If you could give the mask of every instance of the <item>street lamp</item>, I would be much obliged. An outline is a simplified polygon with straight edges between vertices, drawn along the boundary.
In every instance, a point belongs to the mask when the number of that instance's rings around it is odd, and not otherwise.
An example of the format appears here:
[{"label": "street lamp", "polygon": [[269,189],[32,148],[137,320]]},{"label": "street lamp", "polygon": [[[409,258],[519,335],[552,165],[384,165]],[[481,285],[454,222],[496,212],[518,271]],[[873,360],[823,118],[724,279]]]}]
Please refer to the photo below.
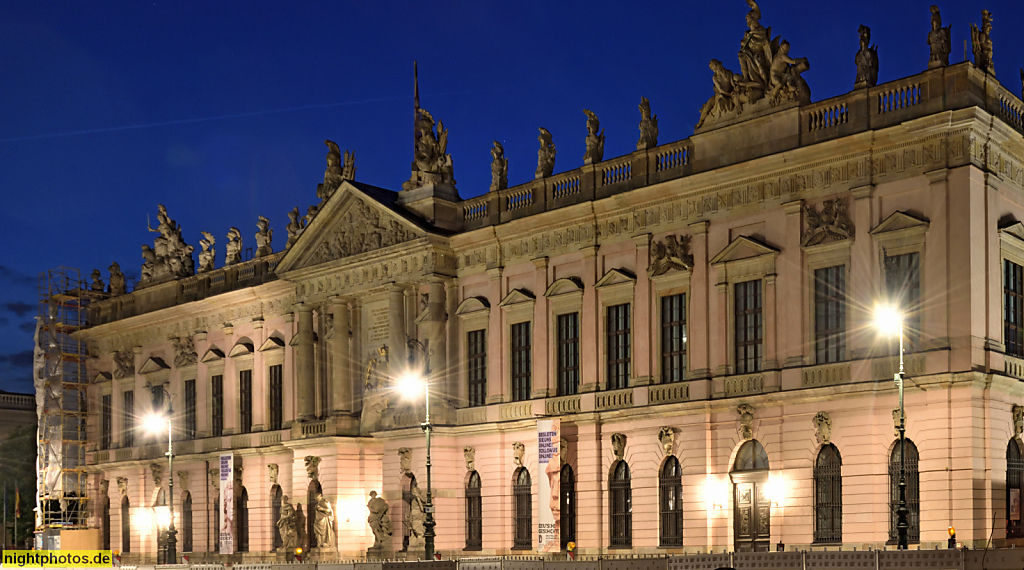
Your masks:
[{"label": "street lamp", "polygon": [[898,389],[899,399],[899,419],[898,428],[900,452],[900,475],[898,485],[897,525],[897,549],[902,550],[908,550],[909,511],[906,499],[905,438],[904,378],[904,359],[903,326],[904,316],[895,305],[880,304],[875,306],[874,317],[874,324],[878,331],[888,337],[899,335],[899,371],[894,376],[894,383]]},{"label": "street lamp", "polygon": [[[429,410],[429,389],[430,361],[429,341],[423,342],[416,339],[408,339],[410,368],[399,380],[398,387],[407,397],[413,397],[418,391],[422,391],[424,395],[425,411],[425,421],[421,423],[426,439],[426,473],[427,481],[426,502],[424,506],[425,519],[424,524],[424,539],[425,559],[434,560],[435,523],[433,514],[431,478],[431,463],[430,444],[432,428]],[[422,353],[425,364],[421,373],[415,363],[414,352]]]},{"label": "street lamp", "polygon": [[[166,532],[166,552],[165,563],[172,564],[177,563],[176,542],[176,529],[174,524],[173,459],[172,419],[173,411],[170,395],[162,385],[150,387],[153,397],[153,406],[154,412],[144,417],[144,425],[147,431],[153,434],[160,433],[164,428],[165,423],[168,436],[168,447],[165,454],[168,458],[169,463],[168,482],[169,510],[170,516],[168,528]],[[161,407],[165,396],[167,401],[166,415],[162,415],[156,411]]]}]

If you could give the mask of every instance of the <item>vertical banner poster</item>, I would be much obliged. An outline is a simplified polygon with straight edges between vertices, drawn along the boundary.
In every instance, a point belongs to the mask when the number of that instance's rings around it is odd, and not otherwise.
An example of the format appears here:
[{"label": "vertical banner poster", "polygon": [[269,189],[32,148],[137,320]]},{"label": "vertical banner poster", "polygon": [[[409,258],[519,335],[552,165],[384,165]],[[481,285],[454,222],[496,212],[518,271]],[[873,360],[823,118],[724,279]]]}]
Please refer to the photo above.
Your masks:
[{"label": "vertical banner poster", "polygon": [[538,526],[538,550],[542,552],[556,552],[561,550],[560,541],[560,472],[561,468],[560,447],[560,419],[555,419],[538,420],[538,464],[545,476],[539,478],[539,490],[540,502]]},{"label": "vertical banner poster", "polygon": [[219,500],[221,525],[219,531],[219,554],[234,554],[234,502],[233,475],[234,469],[233,454],[220,455],[220,493]]}]

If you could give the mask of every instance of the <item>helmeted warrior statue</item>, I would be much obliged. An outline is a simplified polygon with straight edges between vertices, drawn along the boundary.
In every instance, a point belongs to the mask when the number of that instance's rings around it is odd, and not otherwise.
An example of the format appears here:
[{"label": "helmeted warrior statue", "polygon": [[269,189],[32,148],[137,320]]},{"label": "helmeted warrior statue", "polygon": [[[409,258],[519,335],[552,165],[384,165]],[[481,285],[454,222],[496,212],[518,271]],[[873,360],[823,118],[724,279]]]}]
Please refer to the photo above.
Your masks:
[{"label": "helmeted warrior statue", "polygon": [[587,129],[588,133],[585,140],[586,148],[584,156],[584,164],[593,164],[603,161],[603,156],[605,137],[603,131],[598,132],[600,127],[599,119],[594,112],[584,108],[584,112],[587,117]]},{"label": "helmeted warrior statue", "polygon": [[273,253],[272,244],[272,237],[273,231],[269,226],[269,220],[263,216],[258,216],[257,226],[259,230],[255,236],[257,247],[255,257],[262,257]]},{"label": "helmeted warrior statue", "polygon": [[330,149],[326,157],[327,165],[324,176],[324,181],[317,186],[317,197],[323,202],[330,198],[340,185],[343,180],[343,172],[341,164],[341,154],[338,145],[333,141],[325,140],[325,144]]},{"label": "helmeted warrior statue", "polygon": [[637,150],[641,150],[653,148],[657,146],[658,134],[658,120],[657,115],[652,115],[649,99],[643,96],[639,108],[641,115],[641,120],[639,125],[639,129],[641,134],[637,144]]},{"label": "helmeted warrior statue", "polygon": [[225,247],[226,253],[225,265],[230,265],[241,261],[242,240],[240,231],[238,228],[232,227],[227,234],[228,242]]},{"label": "helmeted warrior statue", "polygon": [[951,49],[950,26],[943,27],[939,7],[935,5],[930,6],[931,16],[931,29],[928,35],[927,42],[930,48],[930,56],[928,65],[928,69],[940,67],[945,67],[949,65],[949,56]]},{"label": "helmeted warrior statue", "polygon": [[492,175],[492,179],[490,189],[492,191],[502,190],[508,187],[507,173],[508,171],[508,161],[504,156],[504,151],[503,147],[498,141],[494,141],[491,151],[492,159],[491,171]]},{"label": "helmeted warrior statue", "polygon": [[542,127],[539,130],[540,134],[538,138],[540,145],[538,152],[538,165],[535,174],[535,179],[543,178],[551,176],[554,168],[556,153],[556,149],[552,139],[552,134],[546,129]]},{"label": "helmeted warrior statue", "polygon": [[972,46],[975,66],[980,70],[990,74],[995,75],[995,69],[993,59],[993,44],[991,36],[992,28],[992,14],[987,10],[982,10],[982,25],[980,29],[974,24],[971,24],[971,28]]},{"label": "helmeted warrior statue", "polygon": [[855,57],[856,70],[856,75],[854,88],[859,89],[867,87],[872,87],[877,84],[878,70],[878,65],[877,46],[870,46],[870,28],[861,24],[858,31],[860,40],[860,47]]}]

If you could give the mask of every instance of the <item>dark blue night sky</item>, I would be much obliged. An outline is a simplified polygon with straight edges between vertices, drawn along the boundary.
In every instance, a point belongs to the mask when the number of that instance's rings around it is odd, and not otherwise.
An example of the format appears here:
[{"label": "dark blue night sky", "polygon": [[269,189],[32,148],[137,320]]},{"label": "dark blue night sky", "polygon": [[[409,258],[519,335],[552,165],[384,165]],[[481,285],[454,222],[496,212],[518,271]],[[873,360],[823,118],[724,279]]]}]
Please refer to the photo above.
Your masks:
[{"label": "dark blue night sky", "polygon": [[[141,244],[153,242],[145,224],[163,203],[196,249],[203,230],[218,238],[218,263],[223,260],[224,236],[231,225],[241,229],[245,246],[253,246],[257,215],[268,216],[275,231],[274,249],[284,248],[288,210],[310,206],[325,168],[325,138],[356,152],[357,180],[396,190],[408,179],[412,154],[412,60],[419,60],[421,105],[449,128],[449,150],[462,197],[484,194],[490,181],[490,149],[493,139],[504,144],[510,186],[531,180],[536,166],[537,127],[549,128],[559,151],[555,173],[572,169],[582,164],[587,107],[599,116],[607,137],[606,159],[635,150],[640,96],[647,96],[660,120],[660,143],[689,137],[712,88],[708,60],[718,58],[735,71],[748,6],[743,0],[636,2],[556,1],[332,2],[210,1],[0,2],[0,245],[0,389],[30,392],[33,318],[37,313],[39,272],[62,266],[79,268],[84,276],[117,260],[128,276],[138,278]],[[921,72],[928,61],[929,0],[812,1],[762,0],[762,24],[792,43],[791,55],[811,60],[806,77],[816,101],[852,90],[858,24],[870,25],[880,60],[879,83]],[[994,58],[1001,83],[1019,94],[1024,53],[1020,0],[940,2],[944,24],[952,26],[952,64],[963,60],[971,22],[980,24],[983,7],[994,13]]]}]

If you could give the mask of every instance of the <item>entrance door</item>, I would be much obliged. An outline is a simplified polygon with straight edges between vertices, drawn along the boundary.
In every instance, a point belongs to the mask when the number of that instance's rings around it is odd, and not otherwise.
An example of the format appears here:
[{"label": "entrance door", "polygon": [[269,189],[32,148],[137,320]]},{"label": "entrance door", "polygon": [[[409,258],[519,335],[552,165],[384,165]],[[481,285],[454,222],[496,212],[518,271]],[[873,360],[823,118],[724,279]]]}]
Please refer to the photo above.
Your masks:
[{"label": "entrance door", "polygon": [[752,482],[738,482],[734,484],[734,526],[735,548],[737,552],[749,551],[766,552],[770,550],[770,502],[764,492],[765,481]]}]

